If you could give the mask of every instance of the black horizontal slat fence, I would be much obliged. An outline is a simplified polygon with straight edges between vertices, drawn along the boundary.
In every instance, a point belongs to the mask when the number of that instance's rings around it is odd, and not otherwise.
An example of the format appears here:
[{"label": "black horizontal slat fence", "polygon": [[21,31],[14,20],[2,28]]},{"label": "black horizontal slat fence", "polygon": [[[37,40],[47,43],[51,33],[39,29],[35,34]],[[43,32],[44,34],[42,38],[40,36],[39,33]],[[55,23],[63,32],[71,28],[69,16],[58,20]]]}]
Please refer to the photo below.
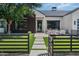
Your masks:
[{"label": "black horizontal slat fence", "polygon": [[48,55],[54,55],[54,53],[60,53],[69,52],[67,53],[72,52],[79,52],[79,36],[77,35],[49,35],[48,40]]},{"label": "black horizontal slat fence", "polygon": [[27,33],[12,33],[10,34],[0,34],[0,53],[25,53],[29,54],[29,34]]}]

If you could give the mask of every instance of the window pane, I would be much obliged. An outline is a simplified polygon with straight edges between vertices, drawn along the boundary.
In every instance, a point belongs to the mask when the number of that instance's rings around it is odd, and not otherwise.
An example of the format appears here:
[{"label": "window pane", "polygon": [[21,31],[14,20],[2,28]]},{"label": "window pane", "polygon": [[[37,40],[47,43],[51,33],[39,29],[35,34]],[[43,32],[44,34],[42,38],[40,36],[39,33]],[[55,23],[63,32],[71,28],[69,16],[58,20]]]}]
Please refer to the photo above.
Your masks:
[{"label": "window pane", "polygon": [[4,21],[0,21],[0,27],[4,27]]},{"label": "window pane", "polygon": [[60,29],[60,21],[47,21],[47,26],[48,30],[49,28],[54,29]]},{"label": "window pane", "polygon": [[76,25],[76,21],[74,21],[74,25]]}]

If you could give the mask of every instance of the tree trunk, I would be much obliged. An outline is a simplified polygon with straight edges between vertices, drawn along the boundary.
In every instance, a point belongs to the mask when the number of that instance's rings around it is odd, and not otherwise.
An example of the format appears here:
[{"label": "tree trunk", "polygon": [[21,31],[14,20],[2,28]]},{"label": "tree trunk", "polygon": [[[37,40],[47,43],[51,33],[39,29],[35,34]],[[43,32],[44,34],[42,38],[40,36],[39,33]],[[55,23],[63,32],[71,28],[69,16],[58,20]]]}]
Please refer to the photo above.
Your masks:
[{"label": "tree trunk", "polygon": [[11,28],[12,20],[9,20],[8,23],[8,34],[12,33],[11,32]]}]

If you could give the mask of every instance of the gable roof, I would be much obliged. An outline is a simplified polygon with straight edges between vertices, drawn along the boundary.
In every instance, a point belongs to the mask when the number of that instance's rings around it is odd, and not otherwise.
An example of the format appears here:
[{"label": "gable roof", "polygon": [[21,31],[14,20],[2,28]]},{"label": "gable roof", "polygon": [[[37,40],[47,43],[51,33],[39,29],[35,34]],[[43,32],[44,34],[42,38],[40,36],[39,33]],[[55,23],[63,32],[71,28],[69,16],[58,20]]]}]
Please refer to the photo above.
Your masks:
[{"label": "gable roof", "polygon": [[73,10],[64,15],[64,16],[72,13],[78,10],[79,8],[77,8]]},{"label": "gable roof", "polygon": [[49,17],[61,17],[68,13],[68,11],[58,10],[41,10],[43,11],[38,11],[40,12],[46,16]]}]

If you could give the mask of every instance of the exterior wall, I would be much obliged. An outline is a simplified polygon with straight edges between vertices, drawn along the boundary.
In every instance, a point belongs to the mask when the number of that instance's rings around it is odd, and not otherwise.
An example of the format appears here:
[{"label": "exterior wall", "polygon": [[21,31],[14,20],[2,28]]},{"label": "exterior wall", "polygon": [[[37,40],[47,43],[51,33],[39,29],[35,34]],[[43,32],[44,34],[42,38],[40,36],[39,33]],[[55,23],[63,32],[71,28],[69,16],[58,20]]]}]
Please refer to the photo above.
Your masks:
[{"label": "exterior wall", "polygon": [[35,11],[36,18],[37,17],[44,17],[44,15],[38,11]]},{"label": "exterior wall", "polygon": [[[79,10],[78,10],[72,13],[72,21],[73,19],[72,24],[72,28],[73,30],[77,30],[77,19],[79,19]],[[76,25],[74,25],[74,21],[76,21]]]},{"label": "exterior wall", "polygon": [[[69,30],[69,32],[72,33],[70,31],[72,30],[77,30],[77,19],[79,19],[79,10],[77,10],[73,12],[72,13],[67,15],[63,17],[63,22],[62,20],[63,27],[62,25],[63,29],[68,30]],[[76,21],[76,25],[74,25],[74,21]]]},{"label": "exterior wall", "polygon": [[44,15],[38,11],[35,11],[36,17],[36,22],[35,20],[36,24],[35,27],[36,25],[36,33],[37,31],[37,20],[42,20],[42,31],[44,32],[43,28],[44,26],[44,22],[43,24],[45,16],[46,15]]},{"label": "exterior wall", "polygon": [[69,14],[63,17],[62,26],[63,28],[61,29],[68,30],[69,30],[69,33],[72,28],[72,14]]}]

